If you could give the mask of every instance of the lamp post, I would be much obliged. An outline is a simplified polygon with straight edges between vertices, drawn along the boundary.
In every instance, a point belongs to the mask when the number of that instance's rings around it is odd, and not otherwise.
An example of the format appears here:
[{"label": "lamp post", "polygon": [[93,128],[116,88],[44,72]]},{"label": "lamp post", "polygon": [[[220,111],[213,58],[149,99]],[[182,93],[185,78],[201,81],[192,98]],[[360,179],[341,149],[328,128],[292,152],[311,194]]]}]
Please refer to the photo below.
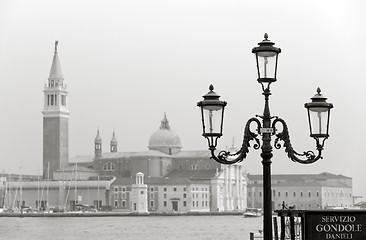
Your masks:
[{"label": "lamp post", "polygon": [[[269,107],[270,85],[277,80],[277,70],[278,54],[281,53],[281,48],[274,47],[274,43],[268,40],[268,36],[266,33],[263,41],[258,44],[252,51],[256,57],[258,77],[257,81],[261,84],[264,97],[264,106],[263,115],[257,115],[249,119],[245,125],[243,142],[240,150],[234,153],[227,151],[221,151],[216,155],[215,153],[218,139],[222,136],[223,126],[224,110],[227,102],[219,100],[220,96],[212,90],[215,88],[211,84],[208,93],[202,97],[205,98],[196,104],[201,108],[203,131],[203,135],[207,140],[212,159],[222,164],[232,164],[243,161],[246,157],[250,147],[250,142],[254,141],[252,147],[256,150],[261,149],[261,153],[263,170],[263,224],[264,240],[272,240],[272,224],[271,175],[271,171],[272,145],[278,150],[283,146],[287,155],[292,161],[304,164],[310,164],[322,158],[322,152],[325,140],[329,137],[328,131],[329,127],[330,111],[334,104],[326,102],[326,98],[322,95],[319,87],[311,102],[304,104],[308,112],[310,135],[316,142],[316,155],[314,151],[296,152],[293,148],[290,141],[289,132],[286,122],[277,116],[271,116]],[[257,127],[254,133],[251,131],[250,126],[253,122]],[[280,133],[276,127],[277,124],[281,124],[283,129]],[[272,137],[275,139],[272,143]]]}]

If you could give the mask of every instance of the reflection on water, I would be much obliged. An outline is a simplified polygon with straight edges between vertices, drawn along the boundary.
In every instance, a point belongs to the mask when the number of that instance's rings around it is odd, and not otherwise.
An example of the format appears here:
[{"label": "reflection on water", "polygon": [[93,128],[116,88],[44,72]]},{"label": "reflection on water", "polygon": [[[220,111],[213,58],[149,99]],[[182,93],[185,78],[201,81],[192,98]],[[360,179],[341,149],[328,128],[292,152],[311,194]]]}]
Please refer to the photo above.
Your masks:
[{"label": "reflection on water", "polygon": [[258,232],[262,225],[262,218],[244,218],[241,216],[155,216],[145,217],[142,216],[138,217],[82,217],[60,218],[46,218],[42,217],[36,218],[1,218],[0,231],[0,239],[24,240],[41,240],[45,239],[62,240],[85,239],[89,240],[130,239],[136,240],[159,239],[167,239],[171,240],[180,239],[190,240],[213,239],[222,239],[229,240],[240,239],[242,240],[249,239],[250,232]]}]

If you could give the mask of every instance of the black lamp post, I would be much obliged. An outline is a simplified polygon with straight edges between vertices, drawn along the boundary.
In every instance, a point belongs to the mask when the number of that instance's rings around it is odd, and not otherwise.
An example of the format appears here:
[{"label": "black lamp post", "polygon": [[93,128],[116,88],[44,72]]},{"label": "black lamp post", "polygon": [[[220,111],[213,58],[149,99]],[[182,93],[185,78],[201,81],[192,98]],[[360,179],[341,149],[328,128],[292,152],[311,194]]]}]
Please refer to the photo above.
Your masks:
[{"label": "black lamp post", "polygon": [[[252,49],[256,57],[258,76],[258,82],[261,84],[265,101],[263,115],[258,115],[248,120],[244,130],[244,137],[242,145],[239,151],[232,153],[225,151],[220,151],[216,156],[215,154],[218,138],[222,137],[223,125],[224,109],[227,103],[220,100],[220,96],[213,91],[214,87],[210,85],[208,93],[202,97],[205,99],[196,104],[201,108],[203,129],[203,135],[208,141],[209,150],[211,151],[211,158],[220,163],[225,164],[231,164],[239,162],[246,158],[248,152],[250,147],[250,141],[255,141],[252,147],[257,150],[261,148],[261,153],[263,169],[263,197],[264,217],[263,224],[264,240],[272,240],[272,223],[271,176],[271,168],[272,148],[271,141],[274,136],[273,146],[279,150],[282,146],[279,141],[283,141],[283,145],[288,156],[291,160],[299,163],[306,164],[312,163],[322,158],[321,154],[324,146],[324,142],[329,136],[328,132],[329,126],[330,110],[334,106],[330,103],[326,102],[326,98],[321,94],[320,88],[317,89],[317,94],[312,98],[312,102],[304,104],[308,111],[310,134],[316,141],[316,146],[317,154],[312,151],[306,151],[302,153],[296,152],[292,147],[286,122],[282,119],[276,116],[271,116],[269,106],[270,86],[276,79],[278,55],[282,49],[274,47],[274,43],[268,40],[268,36],[266,33],[262,42],[258,43],[259,46]],[[255,132],[250,131],[250,125],[254,122],[258,125]],[[283,130],[279,133],[275,125],[280,122]],[[260,143],[259,136],[263,137]]]}]

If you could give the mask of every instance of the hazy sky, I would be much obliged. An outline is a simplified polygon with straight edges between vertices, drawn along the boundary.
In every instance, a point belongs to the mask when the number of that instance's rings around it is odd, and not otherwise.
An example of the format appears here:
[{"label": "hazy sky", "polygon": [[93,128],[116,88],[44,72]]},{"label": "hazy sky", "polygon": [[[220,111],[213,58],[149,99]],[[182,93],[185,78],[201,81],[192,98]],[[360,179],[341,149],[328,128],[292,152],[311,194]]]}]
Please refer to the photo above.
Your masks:
[{"label": "hazy sky", "polygon": [[[263,38],[265,31],[282,51],[279,57],[278,81],[272,85],[271,113],[287,120],[294,148],[299,152],[316,149],[314,140],[309,137],[305,105],[315,93],[318,86],[334,105],[331,121],[330,136],[325,145],[324,159],[307,166],[291,162],[286,156],[283,149],[274,150],[272,173],[315,173],[328,172],[352,177],[354,181],[354,194],[366,196],[365,180],[366,159],[364,154],[366,130],[364,124],[366,117],[365,74],[366,56],[366,2],[362,0],[332,1],[307,0],[299,1],[187,0],[183,1],[165,0],[118,0],[114,1],[36,0],[0,0],[0,79],[1,83],[0,106],[1,111],[0,124],[0,168],[8,172],[18,172],[22,165],[23,173],[36,174],[42,172],[42,126],[43,90],[48,78],[52,60],[55,40],[59,41],[59,54],[63,75],[69,91],[68,104],[70,112],[69,125],[70,156],[93,154],[93,142],[99,127],[104,151],[108,151],[113,129],[116,133],[119,151],[146,151],[150,135],[159,128],[165,111],[172,130],[179,134],[184,150],[207,150],[206,140],[201,136],[200,112],[196,104],[208,90],[209,84],[214,84],[216,90],[228,103],[225,120],[224,135],[220,140],[221,147],[230,146],[234,137],[237,146],[241,144],[243,128],[248,118],[263,112],[263,98],[260,86],[257,82],[255,59],[251,51]],[[244,165],[249,172],[257,174],[262,172],[260,152],[252,149]]]}]

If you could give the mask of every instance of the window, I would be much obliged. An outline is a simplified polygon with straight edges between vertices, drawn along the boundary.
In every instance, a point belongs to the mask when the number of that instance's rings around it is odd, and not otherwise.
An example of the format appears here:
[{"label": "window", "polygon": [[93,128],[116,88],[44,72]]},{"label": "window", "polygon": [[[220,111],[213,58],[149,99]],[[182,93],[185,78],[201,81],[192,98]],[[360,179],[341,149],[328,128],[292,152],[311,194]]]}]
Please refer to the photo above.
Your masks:
[{"label": "window", "polygon": [[293,196],[296,197],[296,192],[293,192]]},{"label": "window", "polygon": [[176,193],[177,189],[175,186],[173,189]]},{"label": "window", "polygon": [[278,197],[280,197],[280,192],[278,192]]},{"label": "window", "polygon": [[154,200],[150,201],[150,207],[154,207],[154,201],[152,201]]},{"label": "window", "polygon": [[114,188],[115,193],[116,192],[118,191],[118,187],[116,185]]},{"label": "window", "polygon": [[165,192],[164,194],[164,198],[167,198],[167,194]]},{"label": "window", "polygon": [[122,202],[122,207],[126,207],[126,201],[124,199]]},{"label": "window", "polygon": [[183,201],[183,206],[186,207],[187,206],[187,202],[185,201]]},{"label": "window", "polygon": [[151,186],[150,191],[154,191],[154,188],[152,187]]},{"label": "window", "polygon": [[144,191],[140,191],[140,194],[143,195],[144,193]]},{"label": "window", "polygon": [[303,192],[300,192],[300,197],[303,197]]},{"label": "window", "polygon": [[114,207],[117,208],[118,206],[118,200],[115,200],[114,203]]},{"label": "window", "polygon": [[103,171],[115,171],[115,165],[113,163],[109,162],[107,164],[106,162],[103,166]]},{"label": "window", "polygon": [[187,191],[186,186],[185,188],[184,186],[183,191]]},{"label": "window", "polygon": [[164,188],[165,193],[167,190],[167,188]]},{"label": "window", "polygon": [[288,197],[288,192],[285,192],[285,196]]},{"label": "window", "polygon": [[308,196],[311,197],[311,192],[310,193],[309,191]]},{"label": "window", "polygon": [[185,192],[183,195],[183,198],[186,198],[187,196],[187,194]]},{"label": "window", "polygon": [[61,95],[61,104],[62,106],[66,106],[66,96],[65,95]]},{"label": "window", "polygon": [[164,207],[168,206],[167,205],[167,202],[165,200],[164,202]]}]

